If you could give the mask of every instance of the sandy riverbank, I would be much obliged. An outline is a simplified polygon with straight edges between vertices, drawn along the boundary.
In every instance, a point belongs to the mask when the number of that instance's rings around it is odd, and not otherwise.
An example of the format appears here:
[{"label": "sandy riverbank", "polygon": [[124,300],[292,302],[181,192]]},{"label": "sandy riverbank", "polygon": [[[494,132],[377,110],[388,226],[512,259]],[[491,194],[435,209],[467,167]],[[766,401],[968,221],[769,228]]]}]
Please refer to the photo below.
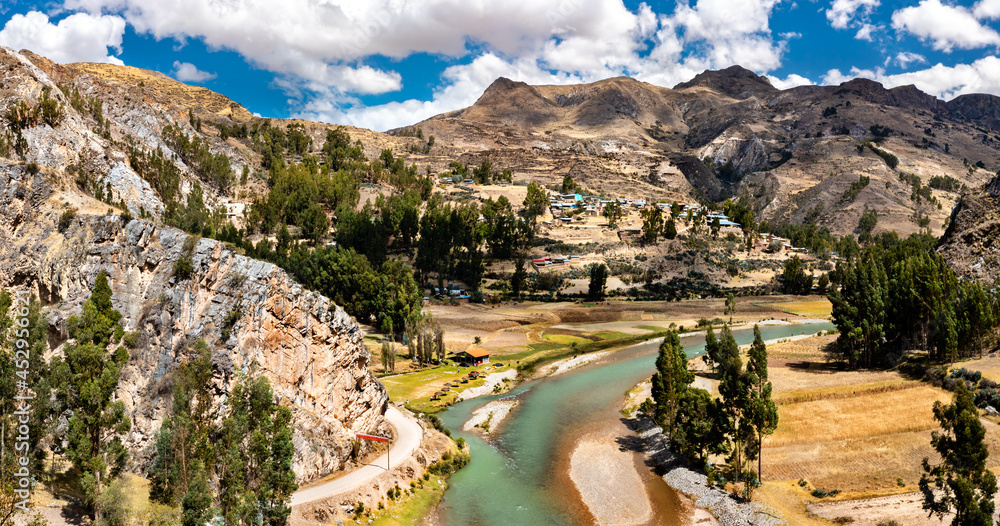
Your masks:
[{"label": "sandy riverbank", "polygon": [[584,354],[568,359],[558,361],[548,365],[541,369],[540,375],[545,376],[555,376],[583,366],[589,364],[606,356],[614,351],[603,351],[594,353]]},{"label": "sandy riverbank", "polygon": [[579,441],[570,458],[570,477],[578,490],[582,499],[598,525],[605,526],[620,526],[647,523],[653,518],[653,511],[642,480],[634,465],[632,452],[619,448],[612,436],[591,436]]},{"label": "sandy riverbank", "polygon": [[470,431],[488,421],[488,428],[483,429],[488,433],[494,433],[498,430],[509,413],[517,404],[517,400],[495,400],[474,411],[471,418],[464,424],[463,429],[466,431]]}]

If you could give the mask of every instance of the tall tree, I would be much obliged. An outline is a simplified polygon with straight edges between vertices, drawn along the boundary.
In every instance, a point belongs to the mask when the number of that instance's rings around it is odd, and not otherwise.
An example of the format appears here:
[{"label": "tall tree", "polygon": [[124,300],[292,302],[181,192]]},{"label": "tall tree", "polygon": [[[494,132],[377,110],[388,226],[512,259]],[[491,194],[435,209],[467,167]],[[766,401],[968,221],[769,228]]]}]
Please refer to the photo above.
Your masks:
[{"label": "tall tree", "polygon": [[749,420],[756,437],[756,448],[754,452],[758,462],[758,467],[757,471],[758,481],[762,481],[762,444],[763,436],[768,435],[774,432],[778,423],[778,414],[776,406],[771,397],[772,385],[768,378],[767,351],[758,326],[754,325],[754,340],[748,353],[747,374],[750,391],[749,410]]},{"label": "tall tree", "polygon": [[674,218],[671,218],[666,221],[663,234],[666,239],[671,240],[675,239],[677,235],[677,231],[675,222]]},{"label": "tall tree", "polygon": [[679,405],[689,386],[694,380],[694,376],[687,368],[687,357],[676,331],[668,331],[659,348],[659,352],[656,362],[656,372],[652,378],[652,396],[656,409],[654,420],[666,431],[668,438],[672,438],[675,430]]},{"label": "tall tree", "polygon": [[611,202],[606,205],[603,210],[603,214],[608,220],[608,224],[609,228],[616,228],[619,220],[622,218],[623,213],[621,205],[616,199],[612,199]]},{"label": "tall tree", "polygon": [[526,265],[526,259],[523,255],[519,255],[517,258],[514,271],[511,278],[511,295],[516,298],[520,298],[527,276],[525,265]]},{"label": "tall tree", "polygon": [[657,206],[645,207],[640,213],[643,221],[642,231],[643,233],[643,241],[646,243],[654,243],[663,229],[663,217],[662,212]]},{"label": "tall tree", "polygon": [[527,217],[532,219],[543,213],[548,203],[548,199],[544,190],[534,182],[530,182],[527,188],[527,193],[523,204],[525,208],[525,213]]},{"label": "tall tree", "polygon": [[608,269],[606,265],[602,263],[600,264],[592,264],[590,270],[590,280],[588,288],[588,297],[592,300],[599,300],[603,298],[605,294],[605,289],[608,276]]},{"label": "tall tree", "polygon": [[714,372],[720,364],[721,357],[720,359],[719,353],[720,347],[711,325],[709,325],[706,330],[705,343],[705,352],[702,357],[703,360]]},{"label": "tall tree", "polygon": [[104,487],[124,469],[128,454],[120,440],[132,428],[122,400],[113,401],[122,369],[128,360],[128,352],[118,341],[122,335],[120,323],[121,315],[111,304],[112,293],[106,274],[103,270],[97,275],[91,296],[83,305],[82,316],[71,316],[67,323],[69,334],[74,340],[65,350],[66,381],[59,389],[73,415],[68,423],[67,439],[68,443],[67,455],[73,464],[81,473],[80,482],[84,492],[86,505],[96,512],[95,519],[100,520],[100,510],[94,507]]},{"label": "tall tree", "polygon": [[931,444],[943,461],[936,465],[931,465],[928,458],[923,459],[923,474],[919,484],[924,497],[923,507],[931,515],[937,514],[940,519],[948,512],[956,513],[951,525],[960,526],[988,526],[993,524],[992,518],[994,510],[993,496],[997,491],[996,478],[986,466],[988,448],[984,441],[985,432],[971,394],[963,382],[959,382],[951,404],[945,405],[939,401],[934,404],[933,412],[943,431],[932,433]]},{"label": "tall tree", "polygon": [[719,392],[725,417],[723,423],[732,444],[728,461],[734,476],[734,481],[738,483],[743,479],[747,454],[746,450],[753,433],[748,416],[748,410],[750,399],[750,388],[749,379],[743,370],[743,365],[738,346],[728,325],[724,325],[719,341],[719,367],[720,375]]},{"label": "tall tree", "polygon": [[732,323],[732,316],[736,311],[736,302],[735,297],[732,293],[728,293],[725,302],[725,314],[729,315],[729,322]]}]

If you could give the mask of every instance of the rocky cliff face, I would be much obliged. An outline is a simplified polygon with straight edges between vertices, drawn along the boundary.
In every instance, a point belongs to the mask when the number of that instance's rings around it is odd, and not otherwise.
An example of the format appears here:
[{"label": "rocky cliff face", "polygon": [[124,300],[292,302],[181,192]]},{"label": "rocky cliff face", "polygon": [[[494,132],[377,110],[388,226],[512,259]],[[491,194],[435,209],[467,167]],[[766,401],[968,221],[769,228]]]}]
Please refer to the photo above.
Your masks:
[{"label": "rocky cliff face", "polygon": [[[118,395],[124,401],[134,423],[127,442],[137,466],[149,461],[154,435],[171,405],[172,375],[196,340],[203,337],[213,349],[214,388],[219,404],[239,375],[254,369],[269,378],[277,398],[294,411],[295,472],[301,483],[347,467],[354,432],[388,432],[383,416],[387,401],[386,391],[368,370],[370,356],[357,323],[326,297],[303,289],[278,267],[233,253],[217,241],[202,239],[186,254],[184,245],[188,236],[179,230],[139,220],[125,222],[118,215],[80,215],[61,233],[56,224],[68,194],[61,193],[58,179],[51,171],[32,174],[24,164],[0,163],[0,286],[36,290],[49,311],[50,343],[57,353],[65,340],[65,319],[78,311],[100,269],[108,273],[114,292],[113,303],[122,314],[126,331],[140,330],[139,343],[123,373]],[[188,254],[196,268],[191,279],[179,280],[174,274],[174,262]],[[226,340],[221,337],[227,317],[236,319]]]},{"label": "rocky cliff face", "polygon": [[1000,275],[1000,175],[985,186],[985,191],[964,196],[954,208],[948,228],[942,237],[938,250],[956,273],[960,276],[992,284]]}]

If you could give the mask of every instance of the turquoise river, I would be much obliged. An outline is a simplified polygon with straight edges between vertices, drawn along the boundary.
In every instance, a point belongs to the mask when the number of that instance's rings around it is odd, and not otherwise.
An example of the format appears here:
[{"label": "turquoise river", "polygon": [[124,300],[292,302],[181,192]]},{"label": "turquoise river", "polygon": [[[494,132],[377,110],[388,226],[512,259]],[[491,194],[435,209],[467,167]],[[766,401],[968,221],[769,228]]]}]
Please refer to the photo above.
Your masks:
[{"label": "turquoise river", "polygon": [[[619,418],[624,394],[635,385],[651,376],[660,339],[619,350],[597,362],[557,376],[526,382],[505,395],[479,398],[456,404],[440,415],[455,437],[464,437],[471,447],[472,461],[452,477],[437,512],[442,524],[455,526],[568,525],[586,522],[586,513],[566,495],[575,495],[572,483],[565,474],[568,455],[578,437]],[[476,409],[493,400],[515,396],[520,403],[503,424],[499,432],[487,442],[479,434],[462,431],[462,427]],[[832,329],[830,322],[794,325],[770,325],[761,327],[763,339],[771,340]],[[692,357],[704,353],[704,337],[699,335],[682,338],[687,354]],[[740,345],[752,342],[752,329],[740,329],[733,332]],[[657,480],[668,493],[667,485]]]}]

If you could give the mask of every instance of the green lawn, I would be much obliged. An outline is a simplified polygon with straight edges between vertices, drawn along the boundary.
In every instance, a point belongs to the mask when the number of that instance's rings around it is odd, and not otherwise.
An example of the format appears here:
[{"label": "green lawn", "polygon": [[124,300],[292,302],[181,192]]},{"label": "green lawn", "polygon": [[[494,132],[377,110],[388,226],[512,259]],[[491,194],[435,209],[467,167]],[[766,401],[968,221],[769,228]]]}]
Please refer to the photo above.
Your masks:
[{"label": "green lawn", "polygon": [[[438,476],[431,476],[429,480],[424,482],[423,488],[418,488],[414,494],[392,501],[387,498],[383,499],[389,505],[383,510],[370,510],[369,515],[372,519],[361,517],[358,522],[351,520],[344,521],[346,525],[400,526],[417,524],[428,515],[440,501],[447,486],[442,477]],[[410,488],[401,486],[405,490]]]},{"label": "green lawn", "polygon": [[605,332],[601,332],[595,333],[592,335],[602,340],[614,340],[626,338],[632,335],[623,332],[615,331],[609,331]]},{"label": "green lawn", "polygon": [[579,336],[560,334],[546,334],[543,336],[546,340],[563,345],[570,345],[574,343],[579,345],[581,344],[590,343],[592,340]]}]

